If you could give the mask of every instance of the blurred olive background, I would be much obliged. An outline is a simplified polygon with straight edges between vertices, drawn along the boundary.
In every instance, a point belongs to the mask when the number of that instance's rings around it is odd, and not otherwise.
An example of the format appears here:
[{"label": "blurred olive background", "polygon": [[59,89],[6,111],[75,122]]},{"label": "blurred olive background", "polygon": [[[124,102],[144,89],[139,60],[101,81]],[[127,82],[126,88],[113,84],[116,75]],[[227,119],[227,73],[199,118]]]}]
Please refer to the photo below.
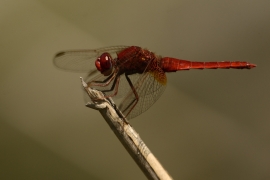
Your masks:
[{"label": "blurred olive background", "polygon": [[83,95],[79,77],[85,74],[66,72],[55,68],[52,63],[53,55],[60,50],[75,49],[90,49],[114,45],[135,45],[147,48],[161,55],[199,61],[243,60],[259,65],[253,70],[192,70],[168,74],[168,84],[165,93],[149,110],[131,121],[131,123],[155,155],[174,179],[204,180],[229,179],[263,180],[270,179],[270,92],[270,0],[237,0],[217,1],[213,0],[149,1],[134,1],[38,0],[1,0],[0,5],[0,51],[1,57],[0,66],[1,74],[0,101],[0,179],[131,179],[129,180],[146,179],[143,174],[112,132],[99,113],[84,106]]}]

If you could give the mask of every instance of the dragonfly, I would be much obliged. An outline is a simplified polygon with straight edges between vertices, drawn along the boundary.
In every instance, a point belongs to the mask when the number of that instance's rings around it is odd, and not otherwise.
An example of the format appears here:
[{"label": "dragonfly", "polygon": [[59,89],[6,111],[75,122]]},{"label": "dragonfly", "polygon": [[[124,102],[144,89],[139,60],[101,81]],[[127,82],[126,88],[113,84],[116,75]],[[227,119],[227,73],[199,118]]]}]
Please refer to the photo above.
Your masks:
[{"label": "dragonfly", "polygon": [[166,73],[192,69],[227,69],[231,68],[238,69],[250,69],[256,67],[256,65],[247,62],[239,61],[204,62],[199,62],[191,61],[169,57],[163,57],[156,54],[147,49],[136,46],[113,46],[90,50],[72,50],[62,51],[56,54],[53,60],[55,66],[61,69],[77,72],[88,72],[87,86],[103,92],[106,97],[110,97],[120,99],[118,108],[126,118],[131,119],[139,115],[149,109],[160,97],[164,91],[167,83]]}]

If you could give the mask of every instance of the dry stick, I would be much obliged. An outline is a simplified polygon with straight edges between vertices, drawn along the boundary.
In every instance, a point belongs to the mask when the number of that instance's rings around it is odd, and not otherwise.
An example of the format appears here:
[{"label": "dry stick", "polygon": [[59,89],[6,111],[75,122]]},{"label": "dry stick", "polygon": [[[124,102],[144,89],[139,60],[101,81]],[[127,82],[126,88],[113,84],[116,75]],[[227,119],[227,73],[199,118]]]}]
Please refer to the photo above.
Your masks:
[{"label": "dry stick", "polygon": [[87,103],[86,106],[100,111],[100,112],[115,134],[131,156],[146,176],[149,179],[153,179],[170,180],[172,179],[166,171],[151,152],[136,132],[130,125],[126,119],[120,117],[123,117],[121,113],[114,104],[111,99],[106,99],[103,93],[99,91],[89,88],[81,77],[81,81],[84,88],[93,102],[94,103]]}]

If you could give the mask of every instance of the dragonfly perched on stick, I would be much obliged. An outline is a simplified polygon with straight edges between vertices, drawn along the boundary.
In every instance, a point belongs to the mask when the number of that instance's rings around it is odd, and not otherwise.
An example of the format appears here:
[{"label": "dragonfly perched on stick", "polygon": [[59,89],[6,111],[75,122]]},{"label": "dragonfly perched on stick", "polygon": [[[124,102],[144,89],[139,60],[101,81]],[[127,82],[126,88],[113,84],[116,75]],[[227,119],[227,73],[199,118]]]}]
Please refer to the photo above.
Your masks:
[{"label": "dragonfly perched on stick", "polygon": [[[250,69],[257,66],[248,62],[236,61],[206,62],[198,62],[190,61],[168,57],[162,57],[146,49],[135,46],[113,46],[91,50],[77,50],[63,51],[56,54],[53,61],[56,67],[66,70],[81,72],[88,72],[90,77],[93,77],[87,83],[89,87],[103,92],[106,97],[122,97],[122,100],[118,107],[128,119],[134,118],[144,112],[152,106],[162,94],[165,89],[167,81],[166,73],[192,69],[227,69],[231,68],[238,69]],[[98,75],[94,76],[97,71]]]}]

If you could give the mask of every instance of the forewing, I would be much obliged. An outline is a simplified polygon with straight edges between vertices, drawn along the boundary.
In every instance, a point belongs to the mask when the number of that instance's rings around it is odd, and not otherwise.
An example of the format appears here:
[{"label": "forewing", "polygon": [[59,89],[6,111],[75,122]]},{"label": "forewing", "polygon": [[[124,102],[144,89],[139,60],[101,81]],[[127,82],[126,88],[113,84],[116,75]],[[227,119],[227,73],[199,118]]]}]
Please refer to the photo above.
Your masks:
[{"label": "forewing", "polygon": [[54,65],[59,68],[62,69],[70,71],[79,72],[87,72],[92,71],[97,68],[95,66],[95,61],[102,53],[106,52],[110,53],[113,58],[117,58],[117,53],[126,48],[130,46],[112,46],[110,47],[106,47],[98,49],[90,50],[75,50],[63,51],[56,54],[53,60]]}]

